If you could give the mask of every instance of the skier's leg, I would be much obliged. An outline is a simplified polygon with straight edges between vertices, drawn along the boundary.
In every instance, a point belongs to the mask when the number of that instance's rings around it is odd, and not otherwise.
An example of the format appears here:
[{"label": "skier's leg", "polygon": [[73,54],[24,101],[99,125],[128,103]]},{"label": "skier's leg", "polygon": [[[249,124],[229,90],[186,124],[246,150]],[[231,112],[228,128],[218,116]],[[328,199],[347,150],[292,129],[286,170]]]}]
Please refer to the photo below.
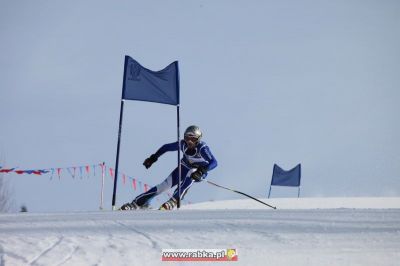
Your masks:
[{"label": "skier's leg", "polygon": [[[185,172],[182,172],[183,180],[182,178],[181,185],[181,200],[187,192],[190,187],[194,182],[194,180],[190,177],[193,172],[197,170],[195,169],[188,169],[186,168]],[[174,193],[172,197],[160,207],[160,210],[169,210],[173,209],[176,205],[178,201],[179,196],[178,195],[178,188],[177,188]]]},{"label": "skier's leg", "polygon": [[[177,184],[178,180],[179,173],[178,168],[175,168],[171,173],[164,181],[157,185],[153,187],[148,191],[137,196],[134,201],[138,206],[144,206],[150,199],[171,188]],[[182,174],[186,174],[186,170],[185,172],[182,166]]]},{"label": "skier's leg", "polygon": [[[180,195],[182,200],[186,194],[188,190],[192,185],[194,182],[195,181],[191,178],[191,174],[195,171],[196,171],[196,168],[193,168],[188,171],[183,179],[182,178],[181,185],[181,193]],[[177,202],[179,197],[178,194],[178,187],[174,192],[172,197],[173,197]]]},{"label": "skier's leg", "polygon": [[147,203],[151,198],[155,196],[157,191],[156,192],[156,187],[152,187],[151,189],[146,192],[143,193],[139,195],[135,198],[133,202],[134,202],[140,207],[141,207]]}]

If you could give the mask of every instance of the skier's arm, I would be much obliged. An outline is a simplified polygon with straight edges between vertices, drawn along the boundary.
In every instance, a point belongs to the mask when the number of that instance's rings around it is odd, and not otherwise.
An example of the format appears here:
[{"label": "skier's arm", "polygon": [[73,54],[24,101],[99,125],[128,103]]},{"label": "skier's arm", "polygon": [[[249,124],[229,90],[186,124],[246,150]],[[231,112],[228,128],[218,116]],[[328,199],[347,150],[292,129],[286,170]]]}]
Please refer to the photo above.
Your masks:
[{"label": "skier's arm", "polygon": [[218,165],[217,161],[209,149],[208,146],[205,146],[201,148],[200,153],[203,158],[207,161],[202,164],[198,166],[197,170],[191,174],[191,178],[195,180],[197,182],[199,182],[205,179],[207,175],[208,171],[212,170],[213,169]]},{"label": "skier's arm", "polygon": [[206,171],[209,171],[217,167],[218,164],[217,161],[211,152],[208,146],[204,146],[200,151],[202,157],[207,161],[208,161],[208,165],[206,167]]},{"label": "skier's arm", "polygon": [[166,152],[175,151],[176,151],[180,148],[179,147],[177,140],[176,142],[166,144],[159,148],[155,154],[157,157],[158,158]]},{"label": "skier's arm", "polygon": [[156,153],[151,155],[150,157],[145,160],[143,164],[147,169],[151,167],[152,164],[158,160],[158,158],[166,152],[170,151],[174,151],[178,150],[179,147],[178,142],[173,142],[175,143],[171,143],[163,145],[162,147],[158,149]]}]

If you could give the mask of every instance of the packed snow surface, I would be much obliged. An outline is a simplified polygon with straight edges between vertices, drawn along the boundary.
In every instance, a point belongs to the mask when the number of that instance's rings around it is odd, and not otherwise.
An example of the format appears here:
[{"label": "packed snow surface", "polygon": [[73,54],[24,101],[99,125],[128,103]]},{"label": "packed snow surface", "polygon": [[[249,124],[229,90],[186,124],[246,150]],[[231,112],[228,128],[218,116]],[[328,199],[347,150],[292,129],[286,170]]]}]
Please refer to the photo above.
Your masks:
[{"label": "packed snow surface", "polygon": [[[250,265],[400,265],[400,198],[314,198],[299,199],[263,199],[269,203],[276,205],[278,209],[274,210],[247,200],[202,203],[185,206],[181,210],[167,211],[116,211],[57,213],[24,213],[0,215],[0,265],[193,265],[193,262],[161,262],[161,249],[237,249],[238,262],[218,262],[219,264]],[[216,265],[216,262],[196,262],[196,265]]]}]

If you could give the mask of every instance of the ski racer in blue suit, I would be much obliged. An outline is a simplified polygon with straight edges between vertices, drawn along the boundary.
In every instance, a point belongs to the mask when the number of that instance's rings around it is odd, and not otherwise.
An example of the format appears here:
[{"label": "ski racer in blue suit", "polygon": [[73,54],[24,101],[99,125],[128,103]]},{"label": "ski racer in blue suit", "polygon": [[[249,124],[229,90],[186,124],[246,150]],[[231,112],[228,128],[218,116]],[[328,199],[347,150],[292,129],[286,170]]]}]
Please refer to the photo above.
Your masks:
[{"label": "ski racer in blue suit", "polygon": [[[217,165],[217,161],[211,152],[208,146],[205,142],[201,141],[202,133],[199,127],[195,126],[191,126],[186,129],[184,136],[184,140],[180,140],[180,146],[183,153],[183,157],[181,160],[181,198],[182,200],[190,187],[196,182],[200,182],[204,180],[210,170],[214,169]],[[147,208],[151,199],[157,195],[177,185],[179,181],[179,170],[177,166],[172,172],[164,181],[148,190],[148,191],[139,195],[130,203],[125,204],[119,209],[124,210],[131,210],[143,208]],[[163,145],[158,151],[145,160],[143,164],[147,169],[162,156],[166,152],[179,150],[179,141]],[[171,210],[176,206],[179,196],[178,187],[174,192],[171,198],[159,208],[163,210]]]}]

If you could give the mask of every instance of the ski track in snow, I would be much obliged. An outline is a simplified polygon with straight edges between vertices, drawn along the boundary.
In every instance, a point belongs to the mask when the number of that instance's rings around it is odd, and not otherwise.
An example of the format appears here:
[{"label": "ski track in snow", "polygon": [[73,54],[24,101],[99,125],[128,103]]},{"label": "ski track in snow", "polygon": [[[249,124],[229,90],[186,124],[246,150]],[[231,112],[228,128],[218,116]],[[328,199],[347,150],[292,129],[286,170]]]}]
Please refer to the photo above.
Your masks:
[{"label": "ski track in snow", "polygon": [[[105,212],[92,212],[41,214],[0,214],[0,266],[7,265],[44,265],[171,265],[173,264],[161,261],[161,250],[168,248],[234,248],[238,249],[239,261],[234,265],[363,265],[397,265],[400,260],[400,209],[341,209],[275,210],[259,209],[197,210],[183,209],[178,211],[163,212],[157,211]],[[184,262],[173,265],[191,265]],[[211,263],[201,263],[201,265],[216,265]]]},{"label": "ski track in snow", "polygon": [[33,265],[39,265],[36,262],[42,257],[46,255],[46,254],[50,252],[59,245],[63,241],[63,237],[59,237],[57,241],[56,241],[49,247],[44,250],[28,264]]},{"label": "ski track in snow", "polygon": [[157,242],[151,238],[149,234],[146,233],[136,229],[132,226],[129,226],[121,222],[117,221],[114,222],[119,225],[127,228],[132,231],[133,231],[139,235],[140,235],[147,239],[150,243],[152,248],[155,249],[161,250],[161,249]]}]

